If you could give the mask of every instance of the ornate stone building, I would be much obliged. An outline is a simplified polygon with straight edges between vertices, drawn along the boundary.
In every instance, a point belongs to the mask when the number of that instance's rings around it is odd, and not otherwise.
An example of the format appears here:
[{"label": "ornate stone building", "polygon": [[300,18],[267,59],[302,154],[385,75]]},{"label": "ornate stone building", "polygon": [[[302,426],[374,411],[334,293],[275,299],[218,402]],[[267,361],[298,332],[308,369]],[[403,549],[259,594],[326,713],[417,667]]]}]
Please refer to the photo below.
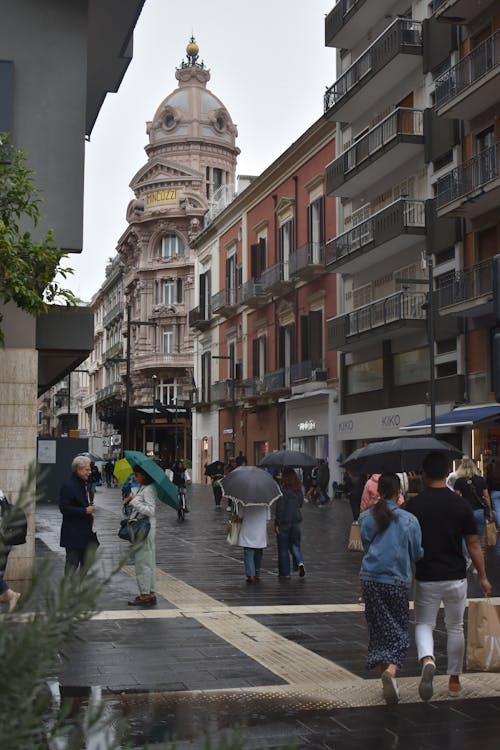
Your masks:
[{"label": "ornate stone building", "polygon": [[164,461],[171,461],[176,456],[190,457],[191,439],[189,402],[193,386],[193,345],[187,316],[194,299],[194,256],[190,243],[203,227],[205,213],[211,215],[230,201],[234,194],[236,160],[239,150],[235,144],[237,130],[227,110],[219,99],[207,89],[210,73],[198,56],[198,47],[192,38],[186,49],[187,57],[176,71],[178,87],[161,103],[147,129],[149,142],[146,147],[147,161],[129,183],[135,196],[127,208],[128,227],[117,244],[124,271],[125,315],[123,333],[131,336],[124,346],[124,359],[131,363],[121,363],[121,375],[126,379],[126,368],[130,366],[128,419],[122,412],[120,422],[126,446],[148,451],[154,450]]}]

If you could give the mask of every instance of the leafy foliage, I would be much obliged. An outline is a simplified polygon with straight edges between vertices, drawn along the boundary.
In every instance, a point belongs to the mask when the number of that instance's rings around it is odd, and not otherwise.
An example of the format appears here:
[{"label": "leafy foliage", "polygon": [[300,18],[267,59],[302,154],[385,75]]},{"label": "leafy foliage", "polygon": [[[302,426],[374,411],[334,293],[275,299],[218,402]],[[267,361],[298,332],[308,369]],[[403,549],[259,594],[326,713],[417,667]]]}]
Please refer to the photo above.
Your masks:
[{"label": "leafy foliage", "polygon": [[[50,229],[39,242],[34,241],[30,232],[21,228],[29,222],[36,228],[40,214],[40,193],[33,181],[33,172],[26,167],[26,153],[9,145],[7,133],[0,133],[0,302],[6,303],[12,301],[20,308],[29,314],[36,315],[46,310],[48,305],[57,301],[75,304],[79,301],[71,291],[62,287],[56,278],[66,279],[73,271],[69,268],[61,265],[61,261],[68,257],[54,244],[54,236]],[[5,341],[0,327],[0,347]]]}]

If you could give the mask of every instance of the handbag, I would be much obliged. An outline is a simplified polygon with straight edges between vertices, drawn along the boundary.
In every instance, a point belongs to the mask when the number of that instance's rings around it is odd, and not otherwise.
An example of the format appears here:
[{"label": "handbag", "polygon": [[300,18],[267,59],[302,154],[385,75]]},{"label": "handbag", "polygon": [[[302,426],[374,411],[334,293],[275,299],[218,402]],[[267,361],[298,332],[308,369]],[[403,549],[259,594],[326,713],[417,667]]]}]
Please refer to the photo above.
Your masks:
[{"label": "handbag", "polygon": [[121,520],[118,535],[120,538],[134,544],[145,539],[149,533],[151,526],[148,516],[135,516],[127,518]]},{"label": "handbag", "polygon": [[466,659],[467,669],[471,671],[500,672],[500,606],[491,604],[489,599],[475,601],[470,601],[468,608],[468,626]]},{"label": "handbag", "polygon": [[7,498],[0,489],[1,533],[3,544],[8,547],[26,544],[27,528],[27,518],[23,509],[17,505],[11,505]]},{"label": "handbag", "polygon": [[100,544],[97,535],[95,531],[92,531],[89,540],[88,545],[96,548],[101,545]]},{"label": "handbag", "polygon": [[488,520],[486,523],[484,535],[485,542],[487,546],[496,546],[497,540],[497,533],[496,522],[493,520]]},{"label": "handbag", "polygon": [[359,551],[363,552],[364,550],[361,538],[360,530],[358,522],[354,521],[351,526],[348,543],[347,547],[348,551]]},{"label": "handbag", "polygon": [[229,544],[233,546],[238,545],[239,540],[239,536],[242,524],[242,520],[237,516],[233,516],[229,522],[227,526],[227,535],[226,539]]}]

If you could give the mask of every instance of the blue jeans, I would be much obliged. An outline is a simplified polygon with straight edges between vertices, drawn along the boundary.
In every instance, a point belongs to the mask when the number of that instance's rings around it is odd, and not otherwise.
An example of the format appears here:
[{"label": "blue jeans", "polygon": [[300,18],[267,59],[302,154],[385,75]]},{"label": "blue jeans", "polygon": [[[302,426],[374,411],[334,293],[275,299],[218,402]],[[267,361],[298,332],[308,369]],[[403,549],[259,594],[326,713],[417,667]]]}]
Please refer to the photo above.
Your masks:
[{"label": "blue jeans", "polygon": [[492,490],[490,494],[492,504],[495,515],[495,519],[498,528],[500,525],[500,491],[496,490]]},{"label": "blue jeans", "polygon": [[292,556],[295,569],[300,563],[304,563],[300,547],[301,537],[301,527],[300,523],[293,524],[289,529],[281,528],[277,536],[279,573],[280,576],[290,576],[290,553]]},{"label": "blue jeans", "polygon": [[[486,522],[486,518],[483,509],[476,509],[472,511],[475,520],[476,526],[476,532],[479,539],[480,544],[482,543],[482,539],[485,528]],[[463,542],[463,549],[464,555],[467,561],[471,559],[469,554],[464,540]]]},{"label": "blue jeans", "polygon": [[263,549],[252,548],[244,547],[244,557],[245,573],[247,577],[259,577],[260,573],[261,563],[263,555]]}]

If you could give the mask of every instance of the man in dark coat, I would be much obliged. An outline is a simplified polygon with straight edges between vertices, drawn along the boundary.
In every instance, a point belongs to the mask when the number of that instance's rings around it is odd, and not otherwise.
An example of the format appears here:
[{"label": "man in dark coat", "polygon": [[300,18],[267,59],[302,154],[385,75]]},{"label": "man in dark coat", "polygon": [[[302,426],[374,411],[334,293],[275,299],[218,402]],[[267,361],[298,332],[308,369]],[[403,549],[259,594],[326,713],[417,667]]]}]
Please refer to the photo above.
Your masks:
[{"label": "man in dark coat", "polygon": [[65,575],[80,569],[81,574],[85,572],[85,560],[87,551],[93,537],[92,529],[94,506],[89,503],[87,489],[87,484],[91,471],[90,458],[83,456],[76,456],[73,460],[71,465],[72,471],[71,477],[62,485],[60,492],[59,507],[63,517],[60,539],[60,546],[66,547],[66,556]]}]

